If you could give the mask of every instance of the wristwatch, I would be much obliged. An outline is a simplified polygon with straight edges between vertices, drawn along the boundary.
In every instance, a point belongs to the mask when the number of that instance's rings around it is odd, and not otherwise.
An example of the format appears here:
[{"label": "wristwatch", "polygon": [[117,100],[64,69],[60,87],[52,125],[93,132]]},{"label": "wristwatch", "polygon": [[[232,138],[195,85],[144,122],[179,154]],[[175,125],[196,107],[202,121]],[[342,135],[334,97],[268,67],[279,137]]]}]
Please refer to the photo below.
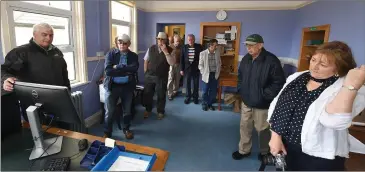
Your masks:
[{"label": "wristwatch", "polygon": [[345,88],[346,88],[351,91],[356,91],[359,89],[357,89],[351,85],[346,86],[346,85],[341,86]]}]

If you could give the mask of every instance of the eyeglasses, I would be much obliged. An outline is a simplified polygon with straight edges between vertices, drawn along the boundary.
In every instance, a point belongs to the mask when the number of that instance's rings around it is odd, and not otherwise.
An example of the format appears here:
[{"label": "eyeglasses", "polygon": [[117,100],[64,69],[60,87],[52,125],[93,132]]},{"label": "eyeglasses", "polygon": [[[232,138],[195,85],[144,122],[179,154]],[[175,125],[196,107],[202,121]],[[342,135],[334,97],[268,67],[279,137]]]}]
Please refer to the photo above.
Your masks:
[{"label": "eyeglasses", "polygon": [[123,43],[118,43],[118,45],[127,45],[129,43],[121,42]]}]

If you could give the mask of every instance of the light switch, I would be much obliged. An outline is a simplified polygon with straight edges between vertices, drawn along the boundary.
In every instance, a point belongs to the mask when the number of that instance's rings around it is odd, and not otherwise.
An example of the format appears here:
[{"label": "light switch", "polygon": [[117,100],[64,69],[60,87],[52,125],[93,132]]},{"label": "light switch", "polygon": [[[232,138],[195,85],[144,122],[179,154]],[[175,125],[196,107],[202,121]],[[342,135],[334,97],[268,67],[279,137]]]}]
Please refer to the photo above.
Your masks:
[{"label": "light switch", "polygon": [[96,52],[96,56],[101,57],[105,56],[104,55],[104,52]]}]

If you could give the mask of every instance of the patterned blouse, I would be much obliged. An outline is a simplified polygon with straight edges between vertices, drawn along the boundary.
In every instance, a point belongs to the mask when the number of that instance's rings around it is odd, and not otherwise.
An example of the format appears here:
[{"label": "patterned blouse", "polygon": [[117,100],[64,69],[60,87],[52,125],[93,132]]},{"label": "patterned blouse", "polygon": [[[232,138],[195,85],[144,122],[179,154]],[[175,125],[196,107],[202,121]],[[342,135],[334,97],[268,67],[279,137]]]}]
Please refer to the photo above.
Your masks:
[{"label": "patterned blouse", "polygon": [[[308,109],[312,102],[316,100],[324,90],[335,82],[339,78],[335,76],[325,79],[318,79],[311,77],[310,73],[306,72],[297,78],[288,85],[280,96],[277,103],[271,119],[270,120],[271,125],[271,129],[280,135],[288,142],[293,144],[300,145],[301,143],[301,136],[302,126]],[[306,86],[310,79],[323,84],[315,90],[308,91]]]}]

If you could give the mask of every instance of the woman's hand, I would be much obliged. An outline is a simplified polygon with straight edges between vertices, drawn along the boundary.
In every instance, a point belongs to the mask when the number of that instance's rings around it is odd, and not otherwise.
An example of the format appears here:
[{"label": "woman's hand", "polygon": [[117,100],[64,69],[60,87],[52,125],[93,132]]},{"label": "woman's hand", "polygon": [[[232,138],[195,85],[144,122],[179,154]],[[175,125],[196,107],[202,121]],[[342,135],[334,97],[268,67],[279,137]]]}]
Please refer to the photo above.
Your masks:
[{"label": "woman's hand", "polygon": [[350,70],[346,76],[346,78],[344,84],[346,86],[350,86],[350,85],[357,89],[360,89],[365,83],[365,65],[361,65],[359,68],[355,68]]},{"label": "woman's hand", "polygon": [[272,131],[270,142],[269,141],[270,153],[274,156],[275,156],[280,153],[282,152],[284,155],[288,155],[287,154],[284,144],[283,144],[281,136],[276,133],[277,132]]}]

